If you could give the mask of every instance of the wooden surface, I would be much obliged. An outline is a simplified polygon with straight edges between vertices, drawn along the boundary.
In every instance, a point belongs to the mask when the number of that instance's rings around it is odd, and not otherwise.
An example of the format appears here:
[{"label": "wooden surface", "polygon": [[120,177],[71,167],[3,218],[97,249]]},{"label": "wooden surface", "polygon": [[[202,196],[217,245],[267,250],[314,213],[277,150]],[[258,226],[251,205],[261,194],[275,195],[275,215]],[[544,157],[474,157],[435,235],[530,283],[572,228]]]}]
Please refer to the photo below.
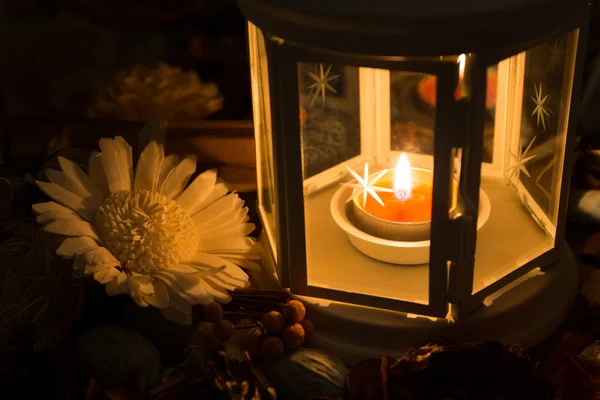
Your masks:
[{"label": "wooden surface", "polygon": [[[139,134],[143,124],[136,122],[109,120],[78,119],[16,118],[6,121],[2,143],[4,147],[4,157],[0,159],[0,176],[22,176],[27,173],[36,173],[42,166],[42,162],[47,156],[56,153],[80,163],[86,163],[87,157],[90,151],[97,149],[99,138],[121,135],[133,146],[135,156],[141,146]],[[199,121],[184,123],[170,123],[167,130],[166,153],[195,154],[198,160],[198,171],[216,168],[222,178],[232,185],[235,190],[247,192],[256,189],[256,159],[254,147],[254,131],[252,121]],[[64,131],[68,132],[66,139],[56,139]]]}]

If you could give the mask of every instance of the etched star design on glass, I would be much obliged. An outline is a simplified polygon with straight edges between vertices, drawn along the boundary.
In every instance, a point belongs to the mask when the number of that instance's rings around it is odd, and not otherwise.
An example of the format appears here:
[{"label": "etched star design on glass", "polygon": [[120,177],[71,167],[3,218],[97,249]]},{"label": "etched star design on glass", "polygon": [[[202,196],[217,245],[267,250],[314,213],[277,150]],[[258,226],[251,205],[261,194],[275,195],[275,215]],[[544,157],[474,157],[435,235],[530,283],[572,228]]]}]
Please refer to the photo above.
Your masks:
[{"label": "etched star design on glass", "polygon": [[552,111],[549,108],[548,103],[550,102],[551,96],[547,94],[544,95],[542,84],[541,81],[538,87],[534,82],[535,97],[531,95],[531,98],[535,105],[535,107],[531,115],[535,115],[537,118],[537,125],[538,129],[541,121],[543,129],[546,132],[546,119],[549,119],[551,115],[553,115]]},{"label": "etched star design on glass", "polygon": [[364,177],[361,177],[347,165],[345,166],[352,176],[356,179],[357,183],[349,182],[343,185],[357,188],[362,190],[362,204],[363,208],[366,207],[367,198],[370,194],[380,205],[385,206],[385,205],[377,193],[378,192],[394,192],[393,189],[375,186],[375,184],[389,171],[386,169],[381,171],[370,181],[368,163],[364,163]]},{"label": "etched star design on glass", "polygon": [[518,172],[522,172],[528,177],[532,177],[527,169],[525,164],[537,156],[538,155],[528,155],[531,148],[536,138],[535,136],[524,151],[522,150],[523,146],[522,138],[519,147],[517,155],[511,151],[511,156],[515,159],[516,163],[512,166],[508,168],[507,172],[510,172],[507,183],[508,184],[516,173],[518,178]]},{"label": "etched star design on glass", "polygon": [[546,59],[546,71],[550,71],[555,72],[561,64],[564,59],[565,44],[563,40],[557,39],[551,44],[547,44],[548,51],[548,55]]},{"label": "etched star design on glass", "polygon": [[330,82],[338,78],[341,74],[330,75],[332,67],[331,64],[325,71],[323,64],[319,64],[319,75],[309,71],[305,71],[309,77],[313,80],[313,83],[305,87],[310,90],[309,95],[312,97],[309,106],[312,107],[319,95],[321,96],[322,104],[325,105],[326,99],[326,92],[330,91],[334,93],[338,93],[333,86],[331,86]]}]

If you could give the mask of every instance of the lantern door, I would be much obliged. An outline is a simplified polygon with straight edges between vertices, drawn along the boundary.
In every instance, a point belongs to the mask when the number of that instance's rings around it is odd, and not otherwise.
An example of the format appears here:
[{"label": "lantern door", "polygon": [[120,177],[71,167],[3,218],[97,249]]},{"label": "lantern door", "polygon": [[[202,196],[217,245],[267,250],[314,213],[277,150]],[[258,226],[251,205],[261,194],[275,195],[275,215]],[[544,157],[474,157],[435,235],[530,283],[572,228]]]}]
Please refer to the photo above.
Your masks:
[{"label": "lantern door", "polygon": [[575,29],[544,41],[503,61],[480,65],[477,72],[481,77],[485,76],[485,105],[470,116],[483,139],[481,165],[476,165],[477,159],[469,168],[481,170],[479,208],[487,202],[490,212],[486,224],[476,231],[472,231],[466,243],[466,253],[474,255],[473,261],[465,263],[463,270],[456,275],[457,283],[451,296],[463,315],[482,304],[490,304],[498,296],[519,282],[530,278],[543,279],[543,268],[559,260],[564,244],[564,227],[574,138],[573,89],[580,78],[576,66],[576,59],[581,51],[578,42],[579,30]]},{"label": "lantern door", "polygon": [[[276,38],[266,41],[270,70],[272,119],[279,199],[281,239],[278,257],[284,284],[288,283],[293,293],[330,300],[444,318],[447,313],[447,264],[457,256],[465,219],[455,213],[457,209],[465,209],[459,190],[460,155],[465,141],[466,103],[457,98],[459,68],[456,58],[409,60],[362,59],[358,57],[324,53],[290,45]],[[395,170],[409,169],[413,203],[409,209],[392,209],[398,197]],[[401,222],[389,231],[386,222]],[[391,217],[385,213],[391,209],[399,212]],[[406,162],[400,167],[401,155]],[[376,225],[383,220],[385,227]]]}]

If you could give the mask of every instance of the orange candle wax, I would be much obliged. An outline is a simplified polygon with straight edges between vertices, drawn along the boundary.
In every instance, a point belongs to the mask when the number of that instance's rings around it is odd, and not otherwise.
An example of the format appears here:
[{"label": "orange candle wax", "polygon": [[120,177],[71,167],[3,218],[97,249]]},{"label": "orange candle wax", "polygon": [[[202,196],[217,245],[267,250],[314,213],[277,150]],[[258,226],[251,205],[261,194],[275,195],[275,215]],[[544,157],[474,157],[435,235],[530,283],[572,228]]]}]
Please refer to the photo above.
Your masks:
[{"label": "orange candle wax", "polygon": [[[431,182],[413,182],[411,195],[405,200],[399,200],[393,192],[377,192],[383,202],[384,206],[378,203],[372,196],[368,196],[364,210],[368,213],[375,217],[392,222],[414,223],[431,222],[432,193],[433,191]],[[377,186],[387,188],[393,188],[393,182],[381,180],[377,182]],[[359,202],[362,205],[362,195]]]}]

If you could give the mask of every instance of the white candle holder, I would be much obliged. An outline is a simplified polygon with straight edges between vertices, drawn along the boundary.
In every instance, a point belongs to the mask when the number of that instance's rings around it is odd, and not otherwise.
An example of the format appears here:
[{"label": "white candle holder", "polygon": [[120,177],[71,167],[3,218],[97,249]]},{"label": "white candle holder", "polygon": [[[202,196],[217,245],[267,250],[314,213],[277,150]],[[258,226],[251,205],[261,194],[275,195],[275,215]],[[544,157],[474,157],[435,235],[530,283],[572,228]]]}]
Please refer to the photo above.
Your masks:
[{"label": "white candle holder", "polygon": [[[362,207],[357,207],[355,201],[356,195],[352,187],[342,186],[333,196],[330,205],[330,211],[335,222],[347,235],[351,243],[362,253],[377,260],[393,264],[404,265],[419,265],[429,263],[430,240],[395,240],[375,236],[363,230],[364,226],[359,221],[365,217],[355,211]],[[488,220],[491,210],[490,200],[484,191],[480,189],[479,213],[477,229],[481,228]],[[406,237],[421,237],[423,227],[410,227],[407,231],[405,223],[393,223],[397,224],[403,224],[401,230]],[[395,234],[390,221],[385,221],[389,227],[390,237]],[[373,216],[369,216],[369,220],[373,220]],[[429,225],[426,232],[429,233]]]},{"label": "white candle holder", "polygon": [[[431,221],[417,222],[400,222],[392,221],[380,218],[371,214],[363,208],[360,202],[362,198],[359,194],[360,190],[355,189],[352,195],[353,200],[352,203],[353,221],[359,229],[373,236],[385,239],[397,241],[424,241],[429,240]],[[421,168],[411,168],[411,173],[419,183],[433,184],[433,171]],[[389,180],[393,182],[395,169],[390,169],[381,179],[381,181]],[[376,173],[370,176],[376,176]]]}]

